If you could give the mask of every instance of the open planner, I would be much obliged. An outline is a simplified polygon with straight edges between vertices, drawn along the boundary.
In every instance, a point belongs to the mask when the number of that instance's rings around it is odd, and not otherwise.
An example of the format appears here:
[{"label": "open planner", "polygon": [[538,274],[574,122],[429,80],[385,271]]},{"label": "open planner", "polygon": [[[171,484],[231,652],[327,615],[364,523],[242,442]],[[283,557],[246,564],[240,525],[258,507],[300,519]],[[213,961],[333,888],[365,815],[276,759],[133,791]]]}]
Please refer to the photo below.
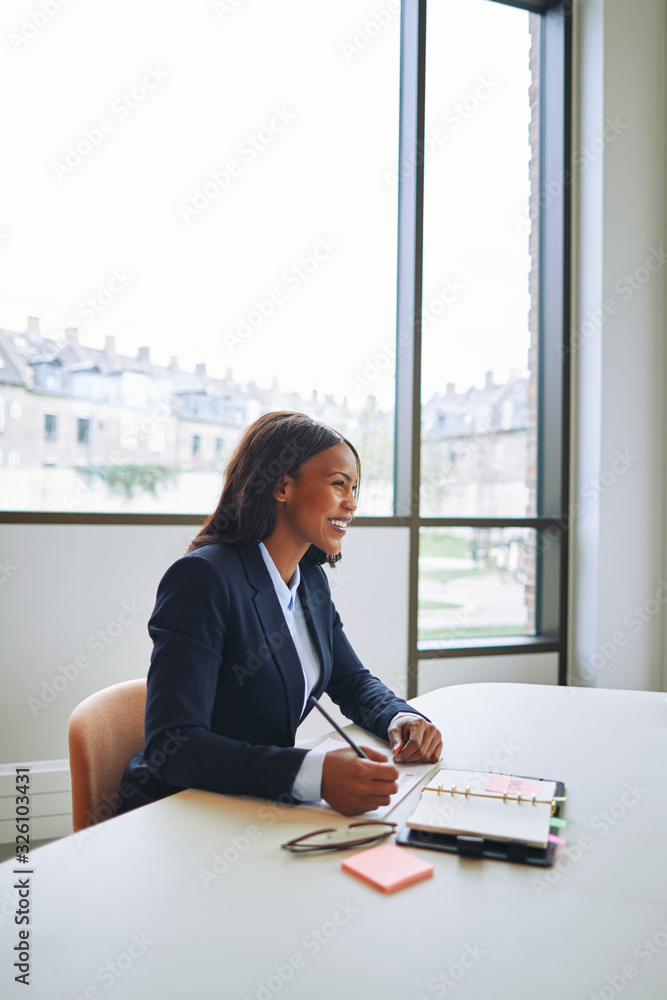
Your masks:
[{"label": "open planner", "polygon": [[455,852],[472,857],[485,857],[547,866],[553,863],[555,844],[562,841],[555,832],[554,826],[563,826],[561,812],[565,789],[562,782],[489,772],[440,769],[421,791],[420,800],[397,839],[397,843]]}]

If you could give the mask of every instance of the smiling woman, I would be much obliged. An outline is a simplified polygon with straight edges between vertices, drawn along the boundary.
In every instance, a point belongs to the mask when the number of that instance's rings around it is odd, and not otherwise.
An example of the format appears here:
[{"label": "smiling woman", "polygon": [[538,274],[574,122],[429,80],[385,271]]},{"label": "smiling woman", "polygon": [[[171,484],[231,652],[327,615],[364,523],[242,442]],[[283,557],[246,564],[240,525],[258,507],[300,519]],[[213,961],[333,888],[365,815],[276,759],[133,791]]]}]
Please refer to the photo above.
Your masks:
[{"label": "smiling woman", "polygon": [[[294,803],[321,799],[350,816],[388,804],[399,773],[383,752],[365,746],[366,760],[347,748],[328,752],[295,748],[295,733],[313,706],[308,699],[326,692],[349,719],[390,743],[396,760],[437,762],[443,745],[438,729],[385,686],[363,666],[347,640],[321,563],[340,560],[343,537],[356,509],[361,467],[355,447],[335,430],[300,413],[279,411],[263,415],[247,429],[228,465],[219,504],[187,551],[162,577],[149,627],[154,646],[148,678],[145,724],[146,746],[128,765],[120,787],[118,813],[190,787],[230,794],[250,795]],[[166,742],[179,749],[166,754]]]},{"label": "smiling woman", "polygon": [[228,464],[218,506],[191,544],[189,551],[211,543],[246,545],[271,538],[276,548],[292,529],[306,538],[300,530],[301,518],[314,531],[314,519],[319,518],[319,533],[296,559],[291,572],[304,554],[308,561],[333,565],[341,558],[340,543],[331,552],[332,536],[344,536],[344,527],[331,524],[332,521],[349,523],[356,508],[361,475],[360,458],[354,446],[337,431],[301,413],[278,411],[265,414],[247,428]]}]

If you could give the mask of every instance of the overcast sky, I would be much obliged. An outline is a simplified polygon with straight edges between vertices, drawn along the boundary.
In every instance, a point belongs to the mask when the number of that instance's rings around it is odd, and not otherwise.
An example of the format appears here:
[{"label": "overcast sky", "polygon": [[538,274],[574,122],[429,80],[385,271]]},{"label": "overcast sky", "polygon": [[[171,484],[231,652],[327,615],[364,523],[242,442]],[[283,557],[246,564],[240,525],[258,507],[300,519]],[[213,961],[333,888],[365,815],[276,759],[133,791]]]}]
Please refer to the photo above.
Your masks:
[{"label": "overcast sky", "polygon": [[[388,1],[234,0],[229,3],[168,0],[73,0],[47,17],[38,4],[5,0],[0,10],[1,84],[6,96],[1,112],[4,153],[0,167],[0,326],[22,331],[28,315],[39,316],[44,334],[57,337],[69,325],[78,326],[82,343],[101,348],[106,335],[115,335],[118,351],[133,354],[145,344],[159,364],[176,355],[185,369],[205,360],[211,372],[269,385],[274,376],[285,390],[330,392],[359,406],[369,391],[391,406],[393,381],[390,361],[395,334],[396,203],[399,18]],[[501,382],[512,368],[526,369],[528,344],[527,237],[528,157],[528,14],[486,0],[430,0],[426,135],[432,139],[426,161],[424,398],[454,381],[459,389],[482,382],[487,369]]]}]

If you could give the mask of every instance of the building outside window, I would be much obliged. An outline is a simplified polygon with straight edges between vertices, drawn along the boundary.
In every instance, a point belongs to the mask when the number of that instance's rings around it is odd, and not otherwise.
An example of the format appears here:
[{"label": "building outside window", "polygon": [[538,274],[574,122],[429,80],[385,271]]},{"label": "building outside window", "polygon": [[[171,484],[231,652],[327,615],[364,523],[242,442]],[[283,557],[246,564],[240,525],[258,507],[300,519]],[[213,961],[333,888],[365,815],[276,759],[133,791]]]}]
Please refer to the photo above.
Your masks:
[{"label": "building outside window", "polygon": [[58,437],[57,426],[58,428],[58,419],[56,414],[44,414],[44,440],[50,442],[57,441]]},{"label": "building outside window", "polygon": [[89,442],[90,422],[89,418],[77,418],[77,442],[86,444]]}]

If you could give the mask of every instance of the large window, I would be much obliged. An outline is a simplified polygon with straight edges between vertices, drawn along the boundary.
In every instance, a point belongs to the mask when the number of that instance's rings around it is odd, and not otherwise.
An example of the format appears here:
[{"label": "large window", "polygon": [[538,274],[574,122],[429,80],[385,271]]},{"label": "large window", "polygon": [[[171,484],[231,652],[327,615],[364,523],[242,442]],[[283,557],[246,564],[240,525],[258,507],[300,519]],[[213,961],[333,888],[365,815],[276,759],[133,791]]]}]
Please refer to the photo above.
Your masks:
[{"label": "large window", "polygon": [[433,658],[504,652],[559,651],[564,679],[568,382],[566,350],[570,5],[543,0],[397,0],[382,4],[354,1],[254,0],[187,5],[175,0],[105,0],[26,15],[24,3],[9,0],[0,15],[10,50],[0,72],[14,98],[0,112],[6,147],[0,177],[13,196],[3,215],[0,342],[0,517],[6,520],[137,518],[195,522],[215,505],[222,470],[244,427],[268,409],[299,409],[338,428],[358,445],[365,469],[357,525],[410,528],[409,694],[415,694],[418,672]]},{"label": "large window", "polygon": [[559,653],[559,681],[565,682],[567,544],[568,305],[570,12],[562,3],[479,0],[434,0],[404,5],[399,220],[398,345],[395,474],[396,510],[410,527],[409,693],[414,696],[432,661],[492,654]]},{"label": "large window", "polygon": [[[220,474],[244,427],[268,409],[296,409],[320,418],[361,443],[365,461],[364,514],[392,515],[397,187],[384,178],[398,162],[400,67],[400,4],[378,14],[376,2],[281,0],[187,4],[180,0],[97,0],[91,4],[51,5],[51,12],[9,0],[0,13],[7,50],[0,71],[4,92],[13,94],[0,113],[6,155],[0,164],[1,186],[12,194],[3,207],[0,330],[0,400],[21,402],[23,415],[0,431],[3,453],[21,452],[21,466],[0,465],[0,507],[7,510],[202,514],[219,494]],[[35,415],[43,413],[45,394],[64,427],[88,418],[87,458],[66,433],[48,450],[53,466],[43,469],[44,439],[34,435]]]},{"label": "large window", "polygon": [[[428,5],[426,33],[421,404],[422,423],[420,513],[422,517],[483,518],[524,517],[536,514],[539,283],[538,212],[533,209],[539,175],[539,73],[540,19],[528,12],[483,0],[443,0]],[[470,529],[422,528],[420,541],[419,621],[419,648],[437,648],[441,640],[534,634],[535,533],[523,527]]]}]

